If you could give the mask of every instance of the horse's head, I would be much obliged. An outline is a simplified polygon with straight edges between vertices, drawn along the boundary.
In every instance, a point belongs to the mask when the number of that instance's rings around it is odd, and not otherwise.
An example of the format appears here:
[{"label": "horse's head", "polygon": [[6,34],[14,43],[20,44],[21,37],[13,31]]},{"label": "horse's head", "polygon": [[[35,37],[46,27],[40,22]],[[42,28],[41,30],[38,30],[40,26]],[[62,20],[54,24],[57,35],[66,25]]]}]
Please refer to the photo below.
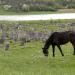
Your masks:
[{"label": "horse's head", "polygon": [[48,50],[46,48],[42,48],[43,52],[45,56],[48,56]]}]

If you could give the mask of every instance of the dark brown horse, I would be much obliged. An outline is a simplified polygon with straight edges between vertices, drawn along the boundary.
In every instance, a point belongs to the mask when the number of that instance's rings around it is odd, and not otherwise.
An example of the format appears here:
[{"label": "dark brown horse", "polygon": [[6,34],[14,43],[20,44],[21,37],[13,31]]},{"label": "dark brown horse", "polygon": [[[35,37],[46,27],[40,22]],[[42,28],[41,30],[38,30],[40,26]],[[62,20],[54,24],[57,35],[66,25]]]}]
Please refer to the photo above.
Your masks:
[{"label": "dark brown horse", "polygon": [[66,31],[62,32],[56,32],[52,33],[50,37],[47,39],[45,44],[43,48],[42,47],[44,55],[47,56],[48,56],[48,50],[50,45],[52,45],[53,51],[53,58],[55,55],[55,46],[57,46],[58,47],[60,51],[62,56],[64,56],[64,55],[60,46],[61,45],[63,45],[69,42],[72,43],[74,50],[73,55],[75,55],[75,32],[73,31]]}]

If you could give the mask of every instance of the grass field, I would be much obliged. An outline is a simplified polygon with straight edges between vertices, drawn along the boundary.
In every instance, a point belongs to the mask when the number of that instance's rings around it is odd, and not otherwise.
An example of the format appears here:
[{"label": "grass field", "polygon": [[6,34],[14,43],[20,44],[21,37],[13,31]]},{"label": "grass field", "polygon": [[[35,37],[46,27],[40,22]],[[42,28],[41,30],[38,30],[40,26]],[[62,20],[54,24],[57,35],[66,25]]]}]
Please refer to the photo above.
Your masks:
[{"label": "grass field", "polygon": [[55,12],[47,11],[48,12],[44,11],[39,11],[41,12],[38,11],[26,12],[21,11],[17,12],[9,10],[9,11],[3,9],[1,5],[0,7],[0,15],[22,15],[35,14],[48,14],[53,13]]},{"label": "grass field", "polygon": [[75,13],[75,9],[58,9],[58,10],[54,12],[50,11],[32,11],[28,12],[18,11],[17,12],[9,10],[8,11],[3,9],[1,5],[0,7],[0,15],[26,15],[39,14],[51,14],[55,13],[53,14],[60,13]]},{"label": "grass field", "polygon": [[74,75],[75,73],[75,56],[72,55],[73,51],[72,45],[69,43],[64,46],[62,46],[63,51],[65,55],[66,56],[62,57],[58,49],[56,47],[56,56],[54,59],[52,56],[52,49],[50,46],[49,53],[49,57],[45,57],[42,52],[42,49],[41,49],[43,46],[45,44],[39,41],[35,41],[37,42],[31,41],[33,42],[28,43],[24,46],[19,46],[19,43],[11,43],[9,51],[4,51],[4,48],[1,49],[0,47],[0,75],[61,75],[59,74],[64,75]]},{"label": "grass field", "polygon": [[[0,75],[75,75],[75,56],[73,54],[73,48],[71,44],[69,43],[62,46],[61,47],[65,56],[63,58],[60,53],[60,52],[56,46],[56,50],[55,53],[56,55],[54,59],[52,56],[52,47],[50,47],[49,52],[49,56],[47,57],[44,56],[42,50],[43,45],[44,47],[44,43],[40,41],[32,41],[28,43],[27,42],[24,46],[20,46],[20,42],[12,42],[10,43],[10,47],[8,51],[5,51],[4,46],[0,47]],[[47,26],[45,27],[48,27],[51,31],[51,29],[53,30],[57,29],[56,27],[52,26],[54,23],[54,26],[57,22],[57,24],[60,23],[60,24],[65,23],[65,24],[69,22],[70,23],[74,23],[75,21],[75,20],[58,20],[54,21],[38,21],[22,22],[7,22],[9,21],[3,22],[5,21],[0,22],[0,24],[2,24],[6,26],[14,25],[18,23],[23,24],[29,25],[29,27],[32,27],[37,28],[38,26],[38,29],[41,28],[43,29],[45,26],[46,24]]]}]

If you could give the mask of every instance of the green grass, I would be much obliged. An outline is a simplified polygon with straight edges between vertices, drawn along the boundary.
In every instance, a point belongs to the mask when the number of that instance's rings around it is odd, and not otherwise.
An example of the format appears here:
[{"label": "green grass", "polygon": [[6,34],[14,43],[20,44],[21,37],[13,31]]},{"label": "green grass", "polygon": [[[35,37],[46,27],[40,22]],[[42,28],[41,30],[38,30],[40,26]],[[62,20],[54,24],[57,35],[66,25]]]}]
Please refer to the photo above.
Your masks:
[{"label": "green grass", "polygon": [[[66,25],[69,23],[74,23],[75,21],[75,20],[68,20],[64,19],[66,20],[52,20],[48,21],[50,20],[46,21],[19,21],[21,22],[17,21],[18,22],[14,21],[0,21],[0,25],[1,23],[5,28],[9,28],[7,27],[11,28],[14,24],[14,26],[20,24],[20,25],[24,25],[26,26],[20,29],[25,30],[30,31],[28,30],[32,31],[33,29],[37,32],[45,32],[46,33],[50,31],[58,31],[71,30],[75,30],[75,26]],[[64,27],[61,26],[64,25]],[[9,32],[9,31],[8,30],[8,32]]]},{"label": "green grass", "polygon": [[[73,19],[69,20],[64,19],[66,20],[52,20],[48,21],[50,20],[44,21],[0,21],[0,24],[4,25],[6,29],[8,26],[9,28],[13,26],[14,25],[19,25],[17,24],[25,25],[25,27],[21,29],[24,30],[29,30],[27,31],[31,30],[31,32],[34,27],[35,31],[39,31],[42,32],[43,31],[44,32],[53,30],[52,31],[65,30],[73,29],[71,30],[75,29],[75,26],[66,25],[69,23],[74,23],[75,21],[74,19],[72,20]],[[61,26],[64,24],[64,27]]]},{"label": "green grass", "polygon": [[66,10],[64,9],[62,9],[55,12],[47,11],[36,11],[24,12],[20,12],[8,11],[2,10],[0,11],[0,15],[31,15],[36,14],[34,15],[39,14],[52,14],[65,13],[75,13],[75,9],[71,10],[70,9]]},{"label": "green grass", "polygon": [[50,14],[55,13],[57,12],[45,11],[35,11],[25,12],[21,12],[9,11],[1,10],[0,13],[0,15],[27,15],[40,14]]},{"label": "green grass", "polygon": [[9,10],[8,11],[3,9],[1,5],[0,8],[0,15],[26,15],[39,14],[50,14],[55,12],[47,11],[48,12],[44,11],[33,11],[29,12],[17,11],[17,12]]},{"label": "green grass", "polygon": [[0,47],[0,75],[61,75],[59,74],[64,75],[75,75],[75,56],[72,55],[73,51],[73,49],[70,43],[65,45],[66,46],[62,46],[63,51],[65,55],[66,56],[62,57],[58,49],[56,47],[56,53],[55,51],[56,56],[54,59],[52,56],[52,48],[49,49],[49,57],[45,57],[42,52],[41,48],[42,48],[44,44],[43,43],[38,41],[36,42],[33,41],[33,42],[28,43],[24,46],[19,46],[19,43],[12,43],[9,51],[5,52],[7,51],[4,51],[4,48],[1,49]]},{"label": "green grass", "polygon": [[[18,41],[17,43],[13,42],[10,44],[10,49],[7,51],[4,50],[4,47],[0,48],[0,75],[75,75],[75,56],[71,55],[73,54],[73,48],[71,44],[70,43],[66,44],[63,46],[61,46],[62,49],[65,56],[63,58],[61,55],[57,47],[56,48],[55,55],[56,55],[54,59],[52,56],[52,49],[50,46],[49,52],[49,56],[47,57],[44,56],[42,52],[42,48],[44,45],[45,44],[40,41],[31,41],[31,42],[24,45],[25,46],[20,46],[20,44]],[[14,25],[18,23],[23,24],[29,25],[29,27],[32,27],[37,28],[38,26],[38,29],[41,28],[43,29],[45,26],[49,29],[52,30],[50,29],[55,30],[59,28],[55,26],[56,23],[60,23],[60,24],[64,23],[68,23],[69,21],[69,23],[73,22],[71,23],[75,22],[75,20],[55,20],[53,21],[37,21],[21,22],[17,22],[1,21],[0,24],[2,24],[6,26]]]},{"label": "green grass", "polygon": [[52,12],[44,12],[46,11],[42,12],[34,11],[36,12],[19,12],[9,11],[1,10],[0,13],[0,15],[26,15],[39,14],[48,14]]},{"label": "green grass", "polygon": [[39,20],[35,21],[0,21],[0,24],[5,24],[3,25],[9,26],[17,24],[24,24],[22,25],[26,24],[25,25],[37,26],[42,25],[43,26],[50,25],[55,24],[53,25],[60,24],[61,26],[62,23],[66,23],[64,24],[69,23],[74,23],[75,21],[74,19],[60,19],[62,20],[58,19],[60,20],[41,20],[37,21]]},{"label": "green grass", "polygon": [[26,15],[39,14],[47,14],[60,13],[75,13],[75,9],[57,9],[59,10],[55,12],[49,11],[32,11],[28,12],[18,11],[17,12],[10,10],[4,10],[2,6],[0,4],[0,15]]}]

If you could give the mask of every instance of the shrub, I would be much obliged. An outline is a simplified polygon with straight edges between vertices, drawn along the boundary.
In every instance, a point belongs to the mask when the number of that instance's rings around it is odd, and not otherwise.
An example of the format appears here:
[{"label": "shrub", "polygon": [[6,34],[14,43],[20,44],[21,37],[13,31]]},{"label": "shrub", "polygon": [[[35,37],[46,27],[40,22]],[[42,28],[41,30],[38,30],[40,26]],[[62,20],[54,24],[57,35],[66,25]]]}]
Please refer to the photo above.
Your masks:
[{"label": "shrub", "polygon": [[55,3],[55,5],[53,7],[57,9],[62,9],[66,6],[64,6],[58,3]]},{"label": "shrub", "polygon": [[31,10],[34,11],[56,11],[56,9],[50,6],[44,5],[31,5]]},{"label": "shrub", "polygon": [[13,6],[9,5],[5,5],[3,6],[4,10],[8,10]]},{"label": "shrub", "polygon": [[67,8],[75,8],[75,3],[71,3],[67,5]]},{"label": "shrub", "polygon": [[22,6],[22,10],[25,11],[29,11],[30,10],[30,6],[26,4],[23,4]]}]

